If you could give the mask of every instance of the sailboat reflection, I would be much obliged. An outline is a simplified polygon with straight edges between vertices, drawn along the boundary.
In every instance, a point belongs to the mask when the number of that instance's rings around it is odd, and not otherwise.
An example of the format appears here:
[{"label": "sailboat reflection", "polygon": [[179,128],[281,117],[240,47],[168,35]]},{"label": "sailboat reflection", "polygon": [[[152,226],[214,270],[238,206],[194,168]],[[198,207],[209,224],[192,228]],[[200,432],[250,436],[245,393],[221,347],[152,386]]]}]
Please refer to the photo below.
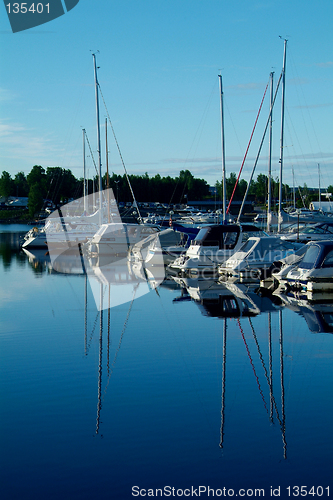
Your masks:
[{"label": "sailboat reflection", "polygon": [[[276,421],[281,431],[283,448],[283,457],[286,458],[287,452],[284,379],[284,357],[282,323],[282,308],[267,297],[260,297],[253,286],[236,283],[223,283],[202,278],[186,278],[168,277],[163,283],[169,287],[180,287],[181,295],[173,300],[181,306],[182,301],[191,301],[198,307],[203,315],[223,319],[222,353],[221,421],[218,444],[222,450],[225,446],[225,434],[228,417],[225,410],[229,400],[227,386],[228,318],[232,318],[240,334],[268,419],[272,424]],[[87,258],[79,252],[73,255],[61,254],[53,263],[53,272],[64,272],[84,276],[84,353],[88,357],[94,332],[99,329],[97,400],[95,434],[101,436],[101,419],[103,399],[113,373],[134,300],[148,289],[154,288],[162,278],[159,267],[144,268],[140,267],[133,268],[129,259],[115,257],[106,263],[100,261],[98,255]],[[129,302],[128,310],[120,336],[112,351],[110,339],[111,335],[111,307],[118,297],[119,303]],[[279,362],[280,366],[279,383],[273,373],[274,359],[273,341],[277,342],[272,331],[271,313],[279,312]],[[261,346],[255,330],[255,317],[264,312],[268,314],[268,327],[267,346]],[[87,300],[89,282],[97,305],[97,313],[89,334]],[[46,263],[49,257],[44,253],[40,256]],[[122,289],[126,289],[126,301],[120,297],[123,293]],[[280,405],[276,394],[277,390],[281,398]],[[265,386],[270,398],[265,397]]]},{"label": "sailboat reflection", "polygon": [[314,333],[333,333],[333,294],[329,293],[316,294],[316,301],[313,300],[313,296],[311,292],[300,294],[296,292],[290,292],[287,294],[275,293],[272,295],[279,297],[283,303],[287,308],[304,317],[305,320],[310,331]]},{"label": "sailboat reflection", "polygon": [[240,284],[226,282],[222,283],[218,281],[201,278],[183,278],[172,276],[172,278],[180,287],[182,291],[181,296],[174,299],[174,302],[180,302],[186,300],[192,300],[199,308],[203,315],[222,318],[227,317],[255,316],[265,311],[271,310],[275,310],[275,307],[269,298],[260,296],[255,292],[258,287],[239,283]]},{"label": "sailboat reflection", "polygon": [[[227,318],[233,318],[237,323],[237,327],[240,332],[247,356],[253,372],[262,401],[270,422],[274,424],[275,417],[280,428],[282,438],[283,454],[285,460],[287,456],[284,379],[284,362],[282,316],[282,308],[267,297],[261,297],[256,293],[257,289],[253,286],[240,283],[219,282],[202,278],[193,279],[173,277],[174,281],[178,283],[182,290],[181,295],[172,301],[176,302],[191,301],[197,305],[203,315],[221,318],[223,319],[222,348],[222,382],[221,405],[221,422],[219,448],[223,449],[224,445],[226,417],[225,413],[226,401],[227,332]],[[280,409],[275,395],[273,391],[273,350],[271,313],[276,311],[279,313],[279,336],[280,392],[281,402]],[[267,347],[261,348],[254,326],[252,318],[264,312],[268,314],[268,365],[265,361],[263,352],[267,351]],[[263,374],[269,393],[269,404],[265,401],[264,388],[260,380],[259,371],[254,360],[254,356],[251,352],[250,343],[246,333],[246,321],[248,321],[252,337],[251,342],[255,344]]]},{"label": "sailboat reflection", "polygon": [[[90,346],[96,330],[99,332],[97,399],[97,408],[95,434],[101,436],[100,430],[103,395],[102,391],[103,387],[102,379],[103,371],[103,350],[105,330],[107,334],[106,357],[107,381],[104,388],[105,392],[113,372],[134,300],[147,291],[148,284],[146,278],[136,276],[132,271],[127,259],[117,256],[109,257],[106,265],[105,257],[101,266],[98,256],[88,258],[81,251],[80,246],[60,253],[52,262],[47,251],[35,249],[31,251],[23,249],[33,270],[42,269],[51,274],[79,276],[84,278],[84,354],[88,357]],[[129,302],[129,307],[114,355],[113,362],[110,358],[111,342],[111,306]],[[88,282],[95,299],[97,310],[89,332],[88,323]],[[104,324],[107,319],[107,326]]]}]

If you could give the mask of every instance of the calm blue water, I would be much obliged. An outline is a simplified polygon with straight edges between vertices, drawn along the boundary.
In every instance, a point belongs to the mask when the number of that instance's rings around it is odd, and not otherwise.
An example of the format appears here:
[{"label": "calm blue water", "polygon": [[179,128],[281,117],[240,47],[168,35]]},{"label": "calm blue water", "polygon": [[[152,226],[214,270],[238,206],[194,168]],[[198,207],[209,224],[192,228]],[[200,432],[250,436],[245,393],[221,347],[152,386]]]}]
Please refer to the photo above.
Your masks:
[{"label": "calm blue water", "polygon": [[239,489],[249,490],[245,497],[254,496],[254,488],[263,488],[266,497],[271,497],[270,489],[280,487],[280,498],[288,498],[286,487],[291,486],[324,487],[323,498],[333,494],[332,466],[333,452],[332,414],[333,410],[333,362],[332,305],[328,304],[316,309],[300,301],[285,307],[280,301],[251,296],[250,317],[246,310],[240,318],[235,306],[229,314],[225,312],[233,301],[223,299],[193,300],[187,292],[175,285],[163,286],[133,301],[98,313],[86,276],[60,275],[49,270],[47,260],[37,263],[15,249],[18,231],[26,232],[23,226],[0,226],[0,418],[1,454],[0,489],[2,499],[131,499],[133,486],[146,490],[147,495],[169,486],[164,496],[187,496],[192,487],[199,496],[199,486],[215,489],[216,495],[223,496],[223,487],[239,496]]}]

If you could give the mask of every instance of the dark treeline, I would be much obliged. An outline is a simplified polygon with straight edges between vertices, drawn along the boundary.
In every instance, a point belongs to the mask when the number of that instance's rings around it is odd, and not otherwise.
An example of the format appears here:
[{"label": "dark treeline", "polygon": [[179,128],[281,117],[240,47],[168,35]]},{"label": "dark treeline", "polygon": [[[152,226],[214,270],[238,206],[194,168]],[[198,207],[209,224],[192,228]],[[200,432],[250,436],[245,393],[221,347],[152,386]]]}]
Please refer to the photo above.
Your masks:
[{"label": "dark treeline", "polygon": [[[0,196],[7,198],[11,196],[28,197],[29,212],[31,216],[42,209],[46,199],[56,206],[66,203],[71,200],[83,197],[83,178],[78,179],[72,174],[71,170],[58,167],[49,167],[45,169],[39,165],[35,165],[27,176],[21,171],[13,179],[8,172],[3,171],[0,180]],[[177,178],[162,177],[158,174],[150,178],[147,173],[143,175],[129,175],[130,182],[136,198],[140,202],[185,203],[190,199],[197,200],[209,198],[210,192],[208,183],[203,179],[197,179],[187,170],[182,170]],[[125,174],[121,176],[114,173],[109,178],[109,187],[113,189],[117,201],[127,202],[132,200],[131,192]],[[98,190],[98,178],[87,180],[88,195]],[[103,189],[107,188],[107,175],[105,174],[102,180]]]},{"label": "dark treeline", "polygon": [[[77,179],[70,170],[59,167],[49,167],[45,169],[39,165],[35,165],[27,176],[22,172],[18,172],[13,179],[7,171],[3,171],[0,180],[0,197],[7,198],[11,196],[28,197],[29,214],[32,216],[43,208],[46,199],[58,206],[83,196],[83,178]],[[129,175],[130,182],[138,202],[158,202],[170,204],[185,203],[192,201],[212,199],[221,199],[222,187],[222,182],[217,181],[215,185],[215,194],[211,192],[209,185],[204,179],[195,178],[189,170],[181,170],[178,177],[162,177],[158,174],[150,178],[147,173],[143,175]],[[125,174],[121,176],[114,173],[109,178],[109,187],[113,189],[114,195],[118,202],[127,202],[133,200]],[[256,181],[252,181],[248,194],[255,203],[265,203],[267,199],[267,191],[268,179],[266,175],[259,174]],[[227,199],[229,200],[233,191],[236,180],[236,174],[232,172],[226,180]],[[234,200],[242,200],[247,187],[247,182],[241,179],[235,191]],[[308,205],[315,197],[305,185],[302,189],[303,202]],[[87,180],[88,194],[98,190],[98,184],[97,177]],[[278,181],[272,179],[272,200],[277,201],[279,185]],[[283,187],[283,196],[290,201],[292,196],[290,188],[286,183]],[[302,206],[299,189],[297,189],[297,206]],[[104,190],[107,186],[106,173],[101,181]],[[333,193],[333,186],[329,186],[328,191]]]}]

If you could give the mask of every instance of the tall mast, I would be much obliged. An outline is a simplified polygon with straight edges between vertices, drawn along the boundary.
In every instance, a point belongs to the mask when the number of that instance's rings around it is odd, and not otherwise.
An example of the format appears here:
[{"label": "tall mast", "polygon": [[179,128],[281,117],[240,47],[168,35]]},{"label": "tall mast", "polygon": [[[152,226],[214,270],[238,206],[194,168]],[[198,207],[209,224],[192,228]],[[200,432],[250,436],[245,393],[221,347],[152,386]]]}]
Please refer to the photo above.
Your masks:
[{"label": "tall mast", "polygon": [[294,168],[292,164],[292,168],[293,184],[293,208],[296,209],[296,200],[295,185]]},{"label": "tall mast", "polygon": [[219,75],[220,91],[220,99],[221,121],[221,135],[222,157],[222,190],[223,188],[222,197],[222,203],[223,223],[227,222],[226,221],[226,183],[225,160],[225,153],[224,130],[224,123],[223,100],[223,94],[222,77],[223,76]]},{"label": "tall mast", "polygon": [[321,210],[321,191],[320,176],[320,165],[318,162],[318,170],[319,186],[319,210]]},{"label": "tall mast", "polygon": [[83,134],[83,188],[84,206],[84,212],[86,215],[86,196],[87,192],[86,185],[86,164],[85,145],[85,129],[82,130]]},{"label": "tall mast", "polygon": [[284,136],[284,118],[285,96],[285,82],[286,60],[286,53],[287,41],[285,38],[284,43],[284,55],[283,59],[282,80],[282,92],[281,115],[281,128],[280,151],[280,176],[279,189],[278,222],[278,231],[280,232],[281,228],[282,214],[281,208],[282,198],[282,190],[283,158]]},{"label": "tall mast", "polygon": [[[269,137],[269,150],[268,173],[268,182],[267,215],[267,232],[270,233],[271,215],[271,168],[272,146],[272,122],[273,110],[270,114]],[[273,108],[273,82],[274,72],[270,72],[270,105],[271,111]]]},{"label": "tall mast", "polygon": [[102,186],[101,163],[101,153],[100,130],[99,106],[98,82],[97,75],[96,57],[94,53],[93,54],[94,69],[95,85],[96,111],[97,125],[97,139],[98,161],[98,166],[99,186],[98,191],[99,189],[99,221],[101,225],[102,219]]},{"label": "tall mast", "polygon": [[107,178],[106,176],[107,190],[107,201],[108,219],[108,223],[110,223],[110,202],[109,183],[109,178],[108,159],[108,146],[107,127],[107,118],[105,118],[105,130],[106,150],[106,170]]}]

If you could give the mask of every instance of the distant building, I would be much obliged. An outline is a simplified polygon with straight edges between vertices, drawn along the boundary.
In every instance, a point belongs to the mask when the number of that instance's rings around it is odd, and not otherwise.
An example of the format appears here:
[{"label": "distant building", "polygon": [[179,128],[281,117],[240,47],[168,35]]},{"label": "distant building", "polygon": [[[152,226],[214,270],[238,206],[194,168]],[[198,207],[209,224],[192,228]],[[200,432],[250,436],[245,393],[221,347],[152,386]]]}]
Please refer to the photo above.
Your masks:
[{"label": "distant building", "polygon": [[[213,211],[218,210],[222,210],[222,201],[218,200],[205,200],[203,201],[188,201],[188,205],[196,208],[200,210],[208,210]],[[242,201],[232,201],[230,208],[230,213],[233,215],[238,215],[240,207],[241,207]],[[254,202],[250,200],[245,202],[243,209],[243,216],[247,213],[254,213]],[[226,204],[228,206],[229,201],[227,201]]]},{"label": "distant building", "polygon": [[310,210],[321,210],[324,212],[333,212],[333,202],[327,201],[320,201],[322,202],[316,201],[318,202],[311,202],[309,206]]},{"label": "distant building", "polygon": [[7,202],[6,205],[10,208],[27,208],[28,206],[28,197],[9,197]]}]

